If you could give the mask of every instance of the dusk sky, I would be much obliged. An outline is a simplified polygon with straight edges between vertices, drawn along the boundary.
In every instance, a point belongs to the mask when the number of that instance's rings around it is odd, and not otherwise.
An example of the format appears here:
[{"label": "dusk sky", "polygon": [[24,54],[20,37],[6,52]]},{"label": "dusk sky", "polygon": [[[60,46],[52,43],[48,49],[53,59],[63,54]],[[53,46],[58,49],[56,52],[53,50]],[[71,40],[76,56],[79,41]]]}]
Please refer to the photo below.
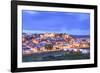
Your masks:
[{"label": "dusk sky", "polygon": [[84,13],[68,12],[58,12],[48,11],[50,12],[46,11],[36,11],[32,10],[34,11],[30,10],[32,11],[28,10],[23,10],[22,13],[22,18],[23,32],[34,33],[45,33],[47,32],[52,33],[56,32],[54,33],[65,33],[75,35],[89,35],[90,33],[90,14],[88,13]]}]

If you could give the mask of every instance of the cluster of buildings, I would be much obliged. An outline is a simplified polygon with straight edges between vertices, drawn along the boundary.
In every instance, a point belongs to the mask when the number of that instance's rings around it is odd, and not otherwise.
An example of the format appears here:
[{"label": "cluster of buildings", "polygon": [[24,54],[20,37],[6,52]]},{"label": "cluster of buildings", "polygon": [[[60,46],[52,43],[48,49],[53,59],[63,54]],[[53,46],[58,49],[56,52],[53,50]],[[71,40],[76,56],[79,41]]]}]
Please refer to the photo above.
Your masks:
[{"label": "cluster of buildings", "polygon": [[72,50],[76,52],[79,51],[81,51],[88,48],[89,50],[90,46],[90,39],[88,38],[77,38],[73,36],[69,35],[65,33],[51,33],[37,34],[23,33],[22,38],[22,46],[23,54],[27,54],[38,53],[44,52],[57,51],[63,50],[64,51],[72,51]]}]

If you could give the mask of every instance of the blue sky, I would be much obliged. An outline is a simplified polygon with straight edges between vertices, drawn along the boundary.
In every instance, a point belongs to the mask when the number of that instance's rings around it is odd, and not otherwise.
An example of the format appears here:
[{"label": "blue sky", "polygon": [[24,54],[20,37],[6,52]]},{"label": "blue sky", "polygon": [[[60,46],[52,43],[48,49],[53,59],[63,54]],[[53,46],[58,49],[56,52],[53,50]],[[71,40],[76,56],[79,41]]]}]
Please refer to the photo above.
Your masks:
[{"label": "blue sky", "polygon": [[84,13],[68,12],[56,12],[50,11],[52,12],[48,11],[37,11],[23,10],[22,13],[22,20],[23,28],[23,32],[36,33],[43,33],[47,32],[51,33],[55,32],[56,33],[66,33],[76,35],[89,35],[90,33],[90,14],[88,13]]}]

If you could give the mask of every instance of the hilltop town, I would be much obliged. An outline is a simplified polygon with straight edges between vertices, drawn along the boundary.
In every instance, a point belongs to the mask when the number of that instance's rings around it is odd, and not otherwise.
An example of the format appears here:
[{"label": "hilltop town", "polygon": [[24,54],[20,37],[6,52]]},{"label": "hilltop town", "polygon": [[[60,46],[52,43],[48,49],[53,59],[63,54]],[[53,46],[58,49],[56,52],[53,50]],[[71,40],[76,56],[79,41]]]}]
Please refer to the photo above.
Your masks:
[{"label": "hilltop town", "polygon": [[77,52],[78,51],[80,51],[80,49],[86,49],[88,48],[89,50],[90,46],[90,38],[88,37],[80,37],[82,38],[78,37],[73,36],[75,35],[71,35],[64,33],[50,33],[38,34],[24,33],[22,35],[22,48],[23,54],[29,54],[38,53],[47,52],[56,51],[65,50],[63,51],[69,50],[73,50]]}]

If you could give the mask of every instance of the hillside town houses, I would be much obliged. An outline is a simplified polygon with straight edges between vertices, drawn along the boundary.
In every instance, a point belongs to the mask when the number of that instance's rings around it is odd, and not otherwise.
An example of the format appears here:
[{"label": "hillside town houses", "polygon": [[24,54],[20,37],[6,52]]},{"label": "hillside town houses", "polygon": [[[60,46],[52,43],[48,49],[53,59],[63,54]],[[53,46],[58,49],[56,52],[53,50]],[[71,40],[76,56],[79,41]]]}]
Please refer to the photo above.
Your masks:
[{"label": "hillside town houses", "polygon": [[22,39],[22,48],[23,54],[27,54],[38,53],[44,52],[57,51],[63,50],[64,51],[72,51],[76,52],[78,51],[89,52],[85,50],[88,48],[89,50],[90,46],[90,39],[88,38],[78,38],[72,35],[71,35],[64,33],[50,33],[38,34],[24,33],[23,32]]}]

